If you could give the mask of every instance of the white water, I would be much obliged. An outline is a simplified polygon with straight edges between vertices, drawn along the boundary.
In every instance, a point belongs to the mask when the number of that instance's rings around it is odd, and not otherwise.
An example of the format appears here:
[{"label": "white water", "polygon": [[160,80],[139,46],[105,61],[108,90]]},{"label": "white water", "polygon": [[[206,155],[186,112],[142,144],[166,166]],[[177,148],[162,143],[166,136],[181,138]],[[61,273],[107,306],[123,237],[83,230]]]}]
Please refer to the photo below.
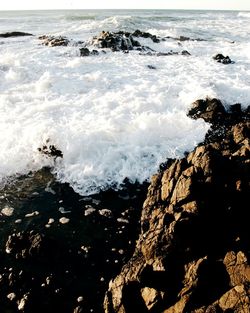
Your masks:
[{"label": "white water", "polygon": [[[181,157],[184,151],[190,150],[203,138],[209,126],[201,120],[194,121],[185,116],[192,101],[208,96],[221,98],[225,106],[239,101],[244,106],[250,105],[250,22],[246,12],[139,11],[74,11],[61,11],[57,12],[0,12],[0,33],[19,30],[33,33],[35,37],[0,38],[0,179],[39,169],[45,165],[52,165],[57,178],[63,182],[69,182],[76,191],[82,194],[89,194],[110,186],[121,184],[126,176],[133,181],[137,180],[141,182],[150,177],[167,157]],[[63,35],[76,40],[87,40],[102,30],[125,30],[132,31],[136,29],[147,31],[160,36],[186,36],[205,39],[208,41],[185,41],[180,47],[177,41],[170,39],[157,45],[146,39],[138,40],[159,51],[177,51],[188,50],[193,56],[187,57],[178,55],[165,57],[141,56],[135,51],[128,54],[109,52],[105,54],[83,58],[79,57],[79,47],[44,47],[36,36],[44,34]],[[57,159],[56,164],[36,150],[48,141],[61,150],[64,156],[62,160]],[[229,55],[236,63],[228,66],[217,63],[211,57],[218,53]],[[148,69],[148,65],[156,66],[156,70]]]}]

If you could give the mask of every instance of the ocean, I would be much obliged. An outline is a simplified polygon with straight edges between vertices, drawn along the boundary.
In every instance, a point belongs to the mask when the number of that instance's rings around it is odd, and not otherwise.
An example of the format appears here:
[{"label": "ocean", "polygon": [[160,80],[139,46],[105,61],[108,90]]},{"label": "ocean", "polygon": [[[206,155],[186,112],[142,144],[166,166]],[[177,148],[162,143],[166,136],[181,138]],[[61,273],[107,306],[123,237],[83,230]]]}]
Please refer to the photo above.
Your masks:
[{"label": "ocean", "polygon": [[[250,13],[233,11],[136,10],[98,10],[92,11],[78,10],[74,11],[0,11],[0,33],[15,31],[33,33],[33,37],[0,38],[0,180],[2,186],[19,177],[46,167],[50,167],[58,182],[67,183],[78,193],[85,196],[110,188],[119,188],[125,180],[142,183],[150,178],[157,170],[160,164],[170,158],[182,157],[184,152],[192,150],[204,137],[210,125],[201,120],[191,120],[186,114],[192,102],[200,98],[218,97],[226,107],[237,102],[242,104],[243,108],[250,104]],[[137,51],[131,51],[127,54],[108,51],[97,56],[80,57],[79,46],[72,43],[78,41],[87,42],[102,31],[124,31],[133,32],[138,29],[166,39],[155,44],[148,38],[137,38],[141,43],[159,52],[180,51],[187,50],[191,56],[177,55],[166,56],[142,55]],[[38,38],[41,35],[65,36],[73,42],[67,47],[45,47]],[[40,153],[38,149],[49,143],[62,152],[63,158],[54,159]],[[218,53],[229,56],[235,63],[227,65],[216,62],[212,57]],[[188,37],[194,40],[179,41],[174,39],[182,36]]]}]

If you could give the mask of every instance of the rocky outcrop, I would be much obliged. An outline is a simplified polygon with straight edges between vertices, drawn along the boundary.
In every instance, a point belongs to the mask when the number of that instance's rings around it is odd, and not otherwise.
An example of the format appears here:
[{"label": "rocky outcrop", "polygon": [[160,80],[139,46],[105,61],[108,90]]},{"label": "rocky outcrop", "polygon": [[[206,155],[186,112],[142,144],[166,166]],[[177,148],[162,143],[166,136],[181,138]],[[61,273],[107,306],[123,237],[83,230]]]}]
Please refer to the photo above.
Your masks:
[{"label": "rocky outcrop", "polygon": [[[132,50],[140,51],[140,55],[155,56],[183,55],[191,55],[188,51],[184,50],[180,52],[171,51],[165,52],[158,52],[151,48],[147,46],[143,45],[137,40],[134,38],[147,38],[151,39],[154,43],[158,43],[162,40],[166,40],[166,39],[158,37],[147,32],[143,32],[139,30],[137,30],[132,33],[122,31],[116,32],[107,32],[103,31],[97,36],[93,37],[89,44],[101,49],[107,48],[114,52],[119,51],[128,52]],[[187,38],[185,37],[181,36],[181,38]],[[92,54],[90,51],[88,55]]]},{"label": "rocky outcrop", "polygon": [[132,50],[136,48],[141,47],[141,45],[138,41],[134,39],[131,33],[121,31],[115,33],[102,31],[98,36],[94,37],[91,43],[93,45],[99,48],[109,48],[113,51],[117,51]]},{"label": "rocky outcrop", "polygon": [[70,40],[65,37],[60,36],[56,36],[42,35],[43,36],[39,36],[38,39],[42,40],[42,44],[48,46],[54,47],[55,46],[68,46],[70,42]]},{"label": "rocky outcrop", "polygon": [[33,36],[32,34],[23,32],[16,31],[14,32],[9,32],[0,34],[0,38],[5,38],[14,37],[29,36]]},{"label": "rocky outcrop", "polygon": [[[132,33],[123,31],[113,32],[103,31],[98,35],[93,37],[92,39],[87,42],[79,41],[74,41],[62,36],[57,36],[43,35],[38,37],[42,42],[42,44],[48,46],[52,47],[61,46],[81,46],[79,51],[81,57],[92,56],[99,55],[99,53],[106,53],[105,49],[109,49],[113,52],[121,51],[127,53],[132,50],[139,51],[139,55],[154,56],[163,56],[180,55],[189,56],[190,54],[187,50],[179,51],[180,52],[169,50],[171,51],[161,52],[157,51],[145,45],[142,45],[137,38],[144,38],[151,39],[154,43],[158,43],[161,41],[165,41],[171,38],[180,41],[193,40],[189,38],[184,36],[177,38],[168,37],[162,38],[144,31],[137,30]],[[96,49],[102,49],[101,51]],[[94,45],[95,49],[93,49]]]},{"label": "rocky outcrop", "polygon": [[249,258],[250,232],[249,223],[250,213],[249,209],[250,175],[250,129],[249,110],[242,111],[240,105],[235,105],[226,110],[218,99],[197,100],[188,113],[191,118],[203,118],[212,125],[204,142],[182,159],[168,160],[152,178],[141,216],[141,231],[134,254],[118,276],[110,282],[104,301],[104,309],[106,313],[158,312],[171,313],[246,312],[250,312],[249,286],[250,282],[250,263]]}]

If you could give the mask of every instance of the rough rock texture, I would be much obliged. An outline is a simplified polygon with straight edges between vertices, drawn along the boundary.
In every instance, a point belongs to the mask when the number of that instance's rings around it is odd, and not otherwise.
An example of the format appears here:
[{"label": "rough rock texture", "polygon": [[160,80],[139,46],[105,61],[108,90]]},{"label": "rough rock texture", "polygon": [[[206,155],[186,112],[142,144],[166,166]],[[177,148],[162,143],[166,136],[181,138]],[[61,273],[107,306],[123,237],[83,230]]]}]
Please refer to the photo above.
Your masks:
[{"label": "rough rock texture", "polygon": [[43,36],[39,36],[38,39],[42,40],[43,45],[50,46],[67,46],[70,42],[70,40],[65,37],[60,36],[56,37],[55,36],[41,35]]},{"label": "rough rock texture", "polygon": [[141,232],[133,256],[115,279],[111,281],[104,302],[104,309],[106,313],[158,312],[175,313],[250,312],[250,263],[249,259],[250,235],[249,220],[250,216],[249,205],[250,179],[250,130],[249,109],[242,112],[240,105],[236,104],[226,111],[218,99],[207,99],[195,102],[189,112],[192,118],[203,118],[213,125],[204,142],[180,160],[170,160],[162,166],[158,174],[153,176],[143,208],[141,219]]},{"label": "rough rock texture", "polygon": [[[177,54],[184,55],[190,55],[189,51],[184,50],[181,52],[176,52],[172,51],[166,52],[158,52],[154,50],[147,46],[141,45],[141,43],[134,38],[147,38],[151,39],[154,43],[158,43],[162,40],[158,37],[147,32],[139,31],[141,30],[137,30],[132,33],[122,31],[116,32],[107,32],[103,31],[97,36],[93,38],[90,44],[98,48],[110,48],[113,52],[118,51],[128,52],[130,50],[136,50],[141,52],[140,55],[160,56],[179,55]],[[185,38],[187,37],[182,37]]]},{"label": "rough rock texture", "polygon": [[138,47],[141,47],[141,45],[138,41],[134,39],[131,33],[121,31],[116,33],[107,32],[103,31],[98,36],[94,37],[91,43],[92,44],[99,48],[109,48],[113,51],[130,50],[132,50]]}]

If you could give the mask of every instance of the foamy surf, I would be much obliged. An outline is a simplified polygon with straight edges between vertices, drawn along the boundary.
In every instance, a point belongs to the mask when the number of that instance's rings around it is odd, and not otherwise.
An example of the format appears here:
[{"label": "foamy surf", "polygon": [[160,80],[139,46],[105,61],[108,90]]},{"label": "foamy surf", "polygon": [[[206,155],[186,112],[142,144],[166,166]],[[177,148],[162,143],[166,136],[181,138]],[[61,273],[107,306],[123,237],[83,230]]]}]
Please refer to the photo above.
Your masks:
[{"label": "foamy surf", "polygon": [[[125,179],[141,182],[148,179],[168,157],[181,157],[185,151],[191,150],[198,142],[202,141],[209,125],[200,120],[194,121],[187,117],[186,113],[191,103],[197,99],[208,96],[221,98],[225,106],[240,101],[244,107],[249,104],[250,93],[249,48],[249,23],[237,13],[231,12],[216,13],[206,12],[192,14],[188,12],[173,11],[149,12],[132,11],[117,13],[97,12],[88,19],[88,15],[65,11],[51,13],[24,13],[20,15],[1,13],[0,32],[18,29],[34,32],[35,37],[2,39],[0,65],[0,177],[2,181],[7,177],[24,174],[48,166],[53,167],[53,172],[60,182],[68,182],[79,194],[88,195],[109,187],[119,188]],[[79,47],[44,47],[38,39],[37,35],[48,34],[64,35],[75,40],[88,40],[103,30],[133,30],[140,28],[162,37],[189,36],[194,39],[199,37],[205,41],[184,41],[180,46],[176,40],[169,39],[160,43],[154,43],[147,39],[139,39],[142,43],[162,52],[187,50],[192,54],[188,57],[177,55],[165,57],[143,56],[133,50],[129,54],[106,52],[108,53],[84,58],[79,57]],[[40,153],[38,149],[45,145],[48,141],[63,153],[63,158],[54,159]],[[218,52],[229,56],[236,62],[232,65],[225,66],[214,61],[211,57]],[[155,69],[151,69],[147,66],[152,65]],[[229,28],[221,28],[226,24]],[[48,21],[54,21],[48,25]]]}]

